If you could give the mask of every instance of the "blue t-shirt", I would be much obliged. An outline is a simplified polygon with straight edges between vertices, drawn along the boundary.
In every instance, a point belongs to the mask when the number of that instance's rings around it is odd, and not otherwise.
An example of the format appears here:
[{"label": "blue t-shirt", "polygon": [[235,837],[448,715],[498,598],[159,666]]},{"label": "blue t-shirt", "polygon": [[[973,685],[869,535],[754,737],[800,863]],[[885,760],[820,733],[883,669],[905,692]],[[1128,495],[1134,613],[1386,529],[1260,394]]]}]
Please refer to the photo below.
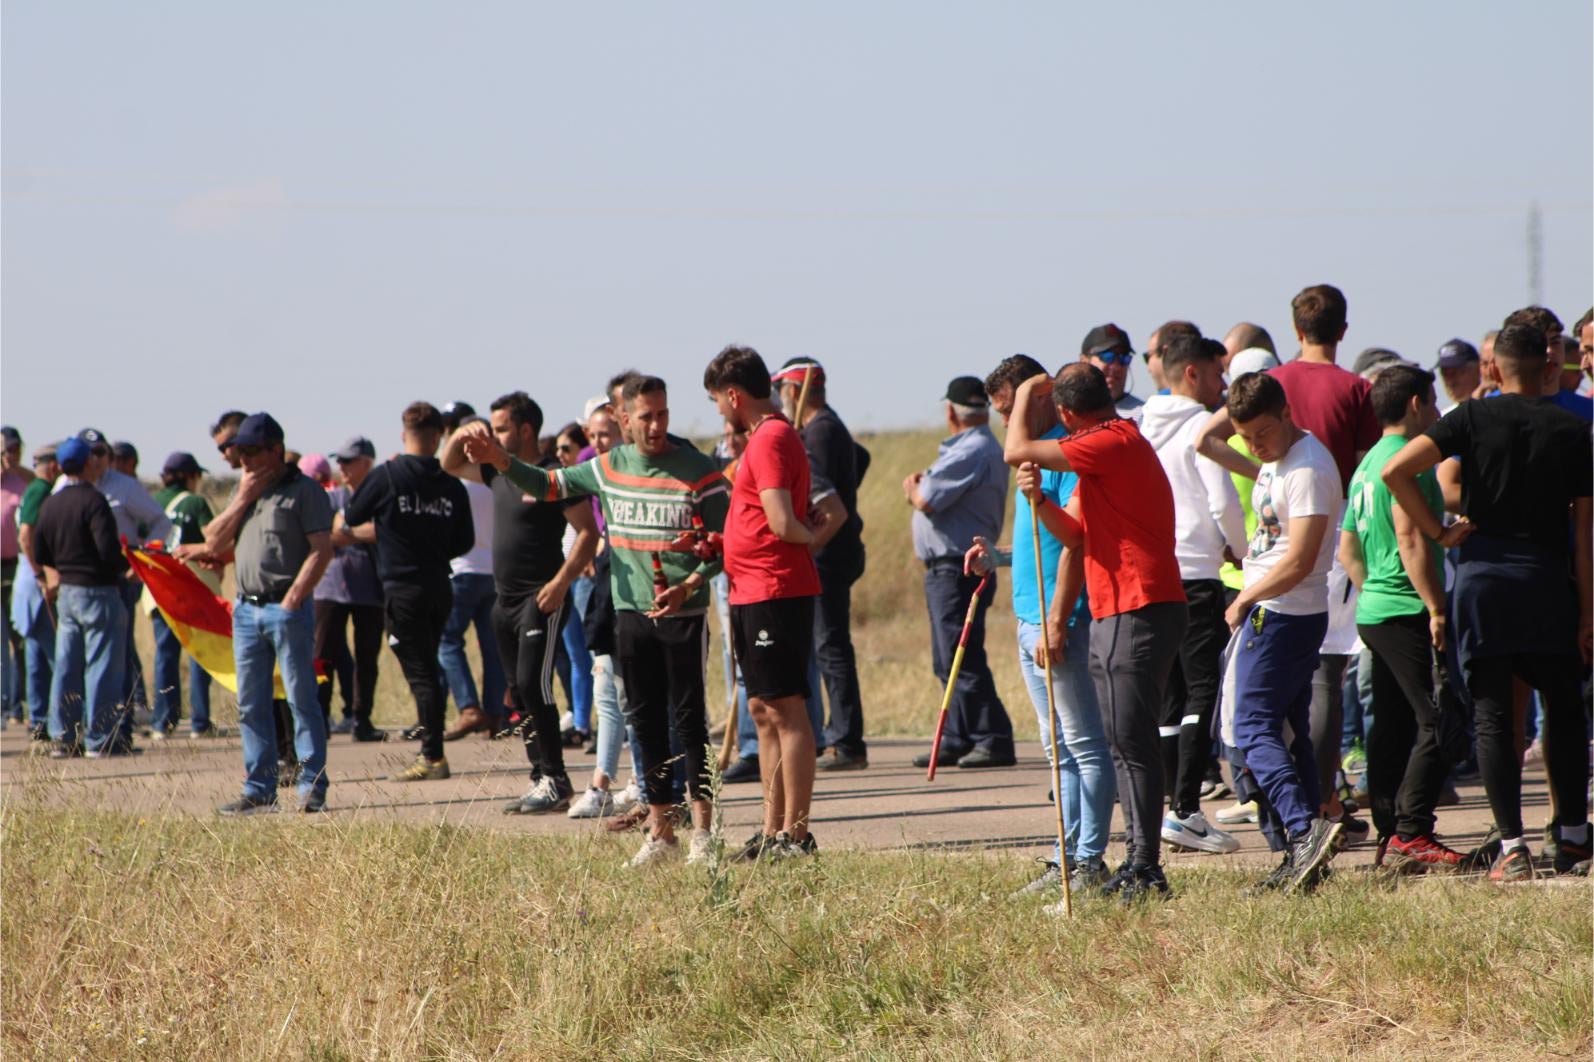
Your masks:
[{"label": "blue t-shirt", "polygon": [[[1029,502],[1022,494],[1015,494],[1014,527],[1011,582],[1014,612],[1018,619],[1037,626],[1042,622],[1042,611],[1035,581],[1035,566]],[[1062,545],[1042,523],[1040,532],[1043,574],[1046,584],[1046,602],[1050,603],[1055,592],[1057,571]],[[1041,481],[1043,495],[1059,506],[1067,505],[1077,487],[1078,478],[1075,473],[1043,470]],[[1077,604],[1069,619],[1070,625],[1089,619],[1089,612],[1086,592],[1082,586]],[[1062,439],[1068,431],[1060,424],[1039,438],[1046,440]]]},{"label": "blue t-shirt", "polygon": [[1564,409],[1577,415],[1585,422],[1594,422],[1594,398],[1579,394],[1575,390],[1563,389],[1551,397],[1551,401]]}]

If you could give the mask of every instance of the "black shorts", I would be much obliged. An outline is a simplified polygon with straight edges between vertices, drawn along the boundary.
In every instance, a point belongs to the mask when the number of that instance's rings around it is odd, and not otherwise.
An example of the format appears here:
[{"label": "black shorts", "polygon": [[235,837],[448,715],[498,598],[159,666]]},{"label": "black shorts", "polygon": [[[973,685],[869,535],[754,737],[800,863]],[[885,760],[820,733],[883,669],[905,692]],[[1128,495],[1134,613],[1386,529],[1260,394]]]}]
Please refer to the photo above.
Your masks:
[{"label": "black shorts", "polygon": [[731,606],[731,627],[736,656],[749,697],[767,701],[794,696],[809,697],[808,672],[813,649],[814,597],[794,597]]}]

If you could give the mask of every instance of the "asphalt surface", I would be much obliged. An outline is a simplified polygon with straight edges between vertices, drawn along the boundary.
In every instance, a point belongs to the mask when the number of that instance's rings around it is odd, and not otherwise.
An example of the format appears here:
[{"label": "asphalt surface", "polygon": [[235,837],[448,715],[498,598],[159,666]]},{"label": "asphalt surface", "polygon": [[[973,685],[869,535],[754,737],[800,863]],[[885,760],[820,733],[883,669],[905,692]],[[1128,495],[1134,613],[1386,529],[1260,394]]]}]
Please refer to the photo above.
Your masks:
[{"label": "asphalt surface", "polygon": [[[1056,834],[1040,745],[1020,744],[1017,767],[977,770],[941,767],[933,783],[910,760],[928,747],[928,740],[888,739],[871,742],[868,769],[818,775],[812,827],[823,848],[1011,850],[1016,857],[1045,853]],[[417,743],[400,741],[379,744],[354,743],[348,736],[333,736],[329,756],[328,812],[339,819],[401,820],[418,824],[446,823],[524,834],[575,835],[600,828],[591,820],[570,820],[562,813],[534,816],[505,815],[501,808],[527,788],[527,764],[521,741],[468,737],[446,746],[453,777],[440,781],[400,784],[389,779],[415,756]],[[134,813],[213,816],[215,807],[237,795],[244,775],[237,737],[193,741],[183,736],[160,743],[140,738],[137,756],[57,761],[32,753],[26,732],[14,724],[0,735],[0,794],[9,802],[19,798]],[[1492,822],[1480,784],[1460,785],[1460,804],[1439,810],[1439,833],[1452,847],[1464,850],[1479,843]],[[1227,856],[1168,851],[1165,858],[1173,866],[1203,863],[1270,867],[1276,860],[1253,825],[1231,827],[1243,847]],[[761,818],[757,783],[724,786],[722,798],[728,836],[736,840],[757,828]],[[1527,828],[1533,843],[1549,813],[1544,774],[1536,767],[1525,774],[1524,797]],[[579,792],[590,776],[594,757],[567,749],[567,766]],[[1344,852],[1337,865],[1371,864],[1374,848],[1369,842]],[[1204,805],[1208,817],[1234,802],[1227,798]],[[1115,813],[1112,858],[1120,840],[1121,819]],[[291,791],[284,789],[283,807],[296,806]],[[622,756],[622,776],[629,776],[629,756]]]}]

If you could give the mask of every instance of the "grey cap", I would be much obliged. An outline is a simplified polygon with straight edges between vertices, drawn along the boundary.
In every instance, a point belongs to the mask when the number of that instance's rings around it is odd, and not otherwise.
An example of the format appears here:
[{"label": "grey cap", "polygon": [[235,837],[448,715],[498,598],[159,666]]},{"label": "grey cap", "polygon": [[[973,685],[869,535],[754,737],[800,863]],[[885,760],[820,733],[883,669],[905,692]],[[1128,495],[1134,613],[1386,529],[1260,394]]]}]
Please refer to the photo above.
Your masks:
[{"label": "grey cap", "polygon": [[374,458],[376,454],[374,444],[366,437],[358,435],[350,438],[339,448],[333,451],[329,455],[334,461],[345,462],[356,460],[361,457]]}]

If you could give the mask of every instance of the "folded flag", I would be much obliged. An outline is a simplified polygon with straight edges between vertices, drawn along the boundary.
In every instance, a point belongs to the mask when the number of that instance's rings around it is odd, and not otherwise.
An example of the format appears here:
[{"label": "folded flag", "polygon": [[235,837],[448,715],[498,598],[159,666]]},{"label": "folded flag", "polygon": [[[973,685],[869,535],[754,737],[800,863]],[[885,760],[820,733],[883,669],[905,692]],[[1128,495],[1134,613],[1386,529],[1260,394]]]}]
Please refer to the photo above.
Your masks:
[{"label": "folded flag", "polygon": [[[214,680],[232,692],[237,693],[237,679],[232,634],[232,604],[216,594],[183,562],[167,553],[139,547],[130,547],[124,543],[124,553],[167,623],[184,648]],[[274,698],[286,698],[279,667],[273,674]],[[317,682],[326,680],[318,668]]]}]

